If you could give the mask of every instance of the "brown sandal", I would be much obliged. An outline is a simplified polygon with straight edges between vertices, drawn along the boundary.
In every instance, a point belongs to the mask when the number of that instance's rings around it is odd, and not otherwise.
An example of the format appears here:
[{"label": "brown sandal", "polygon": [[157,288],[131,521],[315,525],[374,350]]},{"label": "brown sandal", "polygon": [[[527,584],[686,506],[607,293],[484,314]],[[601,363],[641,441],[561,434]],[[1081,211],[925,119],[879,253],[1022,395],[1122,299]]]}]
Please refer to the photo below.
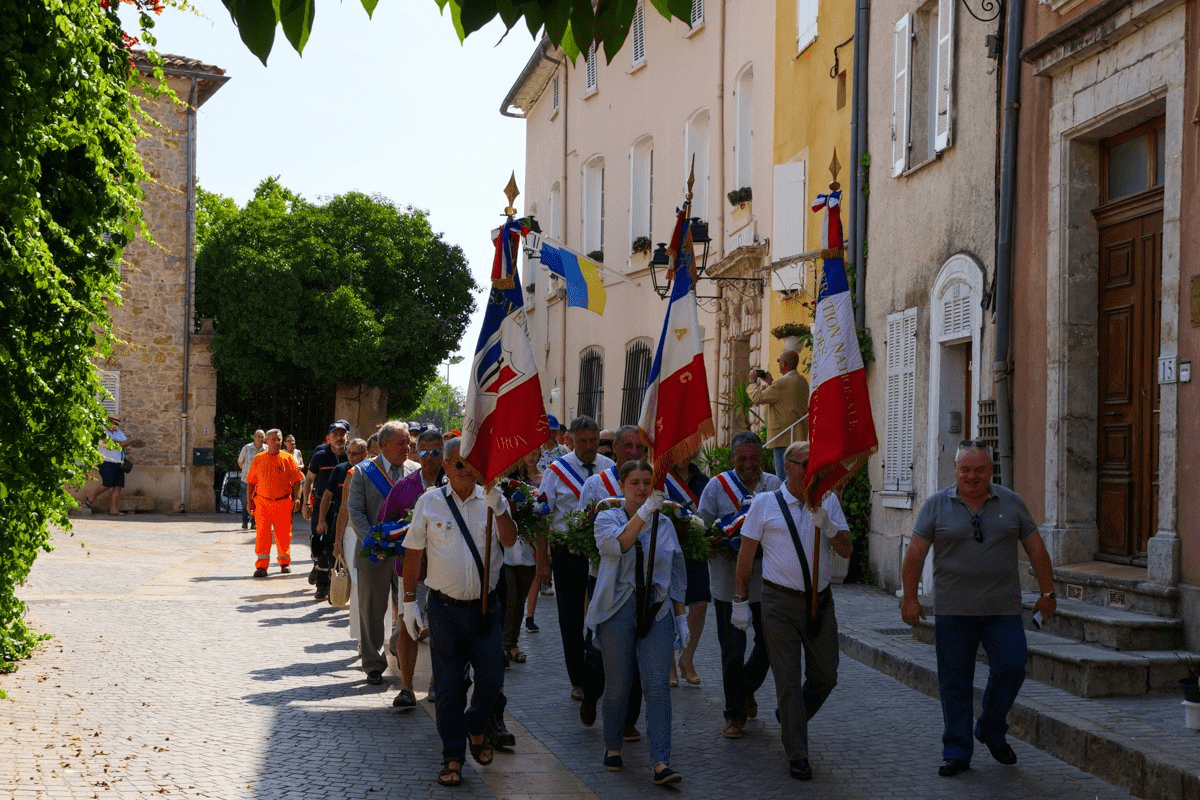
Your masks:
[{"label": "brown sandal", "polygon": [[517,647],[513,647],[509,652],[509,659],[514,663],[526,663],[527,659],[525,654]]},{"label": "brown sandal", "polygon": [[480,742],[473,741],[474,737],[468,736],[468,744],[470,752],[475,761],[481,765],[486,766],[491,764],[494,759],[494,751],[488,739],[486,734],[480,736]]},{"label": "brown sandal", "polygon": [[437,779],[439,785],[447,787],[457,787],[462,785],[462,763],[458,761],[447,760],[443,762],[443,767],[440,771]]}]

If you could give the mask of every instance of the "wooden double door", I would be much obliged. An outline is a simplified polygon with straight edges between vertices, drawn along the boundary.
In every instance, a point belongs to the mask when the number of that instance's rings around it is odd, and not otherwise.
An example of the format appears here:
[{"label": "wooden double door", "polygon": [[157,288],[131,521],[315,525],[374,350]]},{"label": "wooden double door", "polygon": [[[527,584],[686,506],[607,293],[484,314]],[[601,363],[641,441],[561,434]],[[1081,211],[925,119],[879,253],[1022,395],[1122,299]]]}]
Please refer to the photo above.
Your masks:
[{"label": "wooden double door", "polygon": [[1095,212],[1100,227],[1098,349],[1098,495],[1099,559],[1145,564],[1147,542],[1157,529],[1159,437],[1159,386],[1157,380],[1160,316],[1162,249],[1162,191],[1151,191]]}]

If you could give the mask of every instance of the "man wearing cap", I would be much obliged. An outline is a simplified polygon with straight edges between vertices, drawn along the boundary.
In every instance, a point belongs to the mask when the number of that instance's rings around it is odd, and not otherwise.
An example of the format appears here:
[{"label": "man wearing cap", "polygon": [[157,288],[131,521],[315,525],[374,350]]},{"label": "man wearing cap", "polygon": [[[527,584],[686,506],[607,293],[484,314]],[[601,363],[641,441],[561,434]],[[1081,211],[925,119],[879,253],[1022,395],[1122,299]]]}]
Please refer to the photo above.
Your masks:
[{"label": "man wearing cap", "polygon": [[100,495],[107,491],[111,491],[109,502],[109,515],[125,515],[119,509],[119,499],[125,483],[124,461],[125,457],[124,445],[128,440],[126,435],[120,429],[120,419],[110,416],[107,421],[105,438],[98,447],[102,460],[99,468],[101,483],[91,497],[85,501],[89,508],[94,507]]},{"label": "man wearing cap", "polygon": [[559,422],[555,416],[547,414],[547,421],[552,434],[554,435],[558,443],[548,449],[544,449],[539,458],[537,466],[539,471],[544,473],[547,466],[555,460],[564,456],[569,452],[568,448],[563,445],[561,433],[562,428]]},{"label": "man wearing cap", "polygon": [[243,531],[254,524],[248,508],[246,477],[249,471],[251,463],[256,455],[265,449],[264,441],[266,433],[261,429],[256,429],[253,435],[252,441],[247,443],[241,448],[237,461],[241,475],[240,483],[243,514],[242,525]]},{"label": "man wearing cap", "polygon": [[249,507],[257,522],[255,578],[266,577],[270,559],[272,537],[275,543],[281,573],[290,573],[290,555],[292,516],[300,507],[299,489],[303,476],[290,453],[281,452],[283,436],[279,428],[266,431],[266,450],[254,458],[247,476]]},{"label": "man wearing cap", "polygon": [[327,447],[313,449],[302,489],[301,508],[304,518],[310,521],[310,551],[314,566],[309,581],[315,585],[315,599],[319,601],[327,598],[330,584],[330,571],[333,565],[333,535],[328,532],[318,532],[319,513],[313,513],[314,509],[319,509],[322,498],[334,469],[346,460],[345,447],[349,426],[338,420],[329,426],[327,433]]}]

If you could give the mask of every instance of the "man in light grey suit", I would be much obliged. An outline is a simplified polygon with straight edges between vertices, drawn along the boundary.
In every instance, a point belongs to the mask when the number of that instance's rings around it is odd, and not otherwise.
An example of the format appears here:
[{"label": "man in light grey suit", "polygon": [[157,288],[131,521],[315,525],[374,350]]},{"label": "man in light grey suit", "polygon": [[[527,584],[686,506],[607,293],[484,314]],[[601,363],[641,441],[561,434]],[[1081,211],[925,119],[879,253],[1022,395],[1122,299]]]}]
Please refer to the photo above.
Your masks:
[{"label": "man in light grey suit", "polygon": [[[360,543],[378,523],[378,512],[393,484],[405,476],[405,462],[411,440],[407,424],[390,420],[378,432],[381,455],[362,461],[352,469],[353,479],[349,481],[348,514]],[[358,603],[361,637],[361,665],[369,684],[379,685],[388,663],[382,649],[388,644],[384,626],[389,596],[396,596],[398,584],[394,558],[380,558],[374,562],[360,553],[356,560]]]}]

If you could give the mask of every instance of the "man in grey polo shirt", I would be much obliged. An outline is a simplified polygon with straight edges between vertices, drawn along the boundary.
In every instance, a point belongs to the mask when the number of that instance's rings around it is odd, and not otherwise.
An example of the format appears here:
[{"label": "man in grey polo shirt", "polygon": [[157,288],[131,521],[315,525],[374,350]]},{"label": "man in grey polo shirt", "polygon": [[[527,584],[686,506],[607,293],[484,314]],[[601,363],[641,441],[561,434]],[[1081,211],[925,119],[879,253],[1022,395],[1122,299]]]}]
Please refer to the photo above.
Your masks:
[{"label": "man in grey polo shirt", "polygon": [[[1029,556],[1041,593],[1035,608],[1048,619],[1056,609],[1051,560],[1025,503],[1015,492],[991,482],[993,467],[990,449],[984,441],[964,440],[955,455],[955,484],[929,497],[920,510],[903,565],[902,619],[912,626],[924,615],[916,591],[927,552],[934,548],[935,639],[940,694],[944,718],[942,776],[951,777],[969,769],[973,748],[972,735],[987,747],[994,759],[1004,765],[1016,764],[1017,756],[1006,741],[1007,717],[1024,680],[1027,648],[1022,619],[1017,544],[1021,545]],[[977,650],[981,641],[988,656],[989,676],[981,713],[972,730],[973,680]]]}]

